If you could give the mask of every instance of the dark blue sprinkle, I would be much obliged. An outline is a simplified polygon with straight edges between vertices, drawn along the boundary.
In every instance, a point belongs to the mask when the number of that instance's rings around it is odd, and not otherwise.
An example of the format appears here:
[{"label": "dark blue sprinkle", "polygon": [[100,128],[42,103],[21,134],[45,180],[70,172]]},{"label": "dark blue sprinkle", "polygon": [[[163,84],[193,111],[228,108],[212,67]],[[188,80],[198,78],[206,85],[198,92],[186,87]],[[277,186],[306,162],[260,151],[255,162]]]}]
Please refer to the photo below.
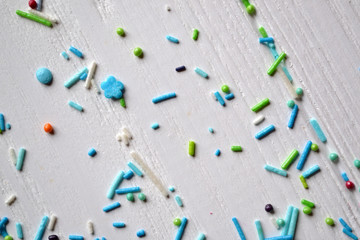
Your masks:
[{"label": "dark blue sprinkle", "polygon": [[186,70],[186,67],[185,66],[182,66],[178,67],[175,69],[177,72],[181,72]]}]

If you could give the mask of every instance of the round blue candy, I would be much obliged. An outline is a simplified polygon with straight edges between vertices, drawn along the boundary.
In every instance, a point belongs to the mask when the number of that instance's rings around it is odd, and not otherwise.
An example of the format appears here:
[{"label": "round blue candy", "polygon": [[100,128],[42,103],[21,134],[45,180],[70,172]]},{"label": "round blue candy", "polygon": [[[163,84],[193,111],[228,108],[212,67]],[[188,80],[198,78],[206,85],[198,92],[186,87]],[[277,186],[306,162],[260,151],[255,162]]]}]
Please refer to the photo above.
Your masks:
[{"label": "round blue candy", "polygon": [[145,231],[143,229],[139,229],[141,230],[137,231],[137,236],[140,237],[144,237],[145,235]]},{"label": "round blue candy", "polygon": [[51,71],[49,69],[45,68],[39,68],[36,72],[36,76],[39,82],[41,82],[43,84],[50,84],[52,80],[53,77]]}]

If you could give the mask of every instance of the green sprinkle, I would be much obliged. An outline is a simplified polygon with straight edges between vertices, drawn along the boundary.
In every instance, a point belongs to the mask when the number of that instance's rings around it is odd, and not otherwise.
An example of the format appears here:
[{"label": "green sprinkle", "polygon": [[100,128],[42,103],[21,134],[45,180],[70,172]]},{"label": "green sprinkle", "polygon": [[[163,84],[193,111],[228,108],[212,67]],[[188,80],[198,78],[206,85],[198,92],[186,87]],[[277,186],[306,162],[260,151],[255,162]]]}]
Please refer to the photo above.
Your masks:
[{"label": "green sprinkle", "polygon": [[242,147],[240,146],[231,146],[231,150],[234,152],[241,152],[242,151]]},{"label": "green sprinkle", "polygon": [[314,151],[318,151],[319,149],[318,145],[314,143],[311,145],[311,150]]},{"label": "green sprinkle", "polygon": [[124,29],[119,27],[119,29],[118,27],[116,31],[118,35],[124,37],[125,36],[125,32]]},{"label": "green sprinkle", "polygon": [[286,159],[281,165],[281,168],[285,170],[287,170],[292,163],[293,163],[299,154],[298,150],[294,149]]},{"label": "green sprinkle", "polygon": [[142,201],[145,201],[146,199],[146,195],[143,193],[139,193],[138,195],[138,199]]},{"label": "green sprinkle", "polygon": [[133,52],[135,56],[139,57],[142,56],[143,52],[141,48],[140,47],[136,47]]},{"label": "green sprinkle", "polygon": [[354,161],[354,166],[358,168],[360,168],[360,160],[356,159]]},{"label": "green sprinkle", "polygon": [[302,88],[298,88],[296,89],[296,93],[298,96],[302,96],[303,94],[303,89]]},{"label": "green sprinkle", "polygon": [[264,27],[262,26],[260,26],[258,30],[259,30],[260,33],[263,38],[267,38],[268,36],[268,35]]},{"label": "green sprinkle", "polygon": [[270,104],[270,102],[269,98],[265,98],[267,99],[264,99],[252,107],[251,110],[254,112],[258,112],[264,108],[268,105]]},{"label": "green sprinkle", "polygon": [[230,89],[228,85],[223,85],[221,88],[222,92],[227,93],[231,92],[230,91]]},{"label": "green sprinkle", "polygon": [[199,33],[198,29],[193,29],[193,32],[192,39],[196,41],[198,38]]},{"label": "green sprinkle", "polygon": [[194,157],[195,155],[195,142],[193,141],[189,141],[189,155]]},{"label": "green sprinkle", "polygon": [[331,218],[329,217],[325,219],[326,224],[330,225],[328,226],[333,226],[334,224],[334,220]]},{"label": "green sprinkle", "polygon": [[291,108],[294,108],[295,104],[296,103],[292,100],[290,100],[287,102],[287,106]]},{"label": "green sprinkle", "polygon": [[277,225],[280,227],[281,227],[285,226],[285,222],[284,219],[280,218],[279,217],[276,221]]},{"label": "green sprinkle", "polygon": [[314,206],[316,205],[312,202],[305,199],[301,199],[301,203],[306,206],[312,208],[316,207]]},{"label": "green sprinkle", "polygon": [[330,153],[329,158],[331,161],[335,162],[338,158],[338,154],[336,153]]},{"label": "green sprinkle", "polygon": [[255,10],[255,6],[250,4],[250,5],[246,7],[246,9],[247,13],[251,15],[255,13],[256,9]]},{"label": "green sprinkle", "polygon": [[124,98],[122,98],[124,97],[120,98],[120,105],[124,108],[126,108],[126,103]]},{"label": "green sprinkle", "polygon": [[13,240],[13,237],[9,235],[5,236],[4,240]]},{"label": "green sprinkle", "polygon": [[303,213],[309,215],[312,213],[312,209],[311,208],[306,206],[306,207],[303,208]]},{"label": "green sprinkle", "polygon": [[126,197],[128,201],[132,201],[133,203],[134,199],[134,194],[132,193],[128,193],[126,196]]},{"label": "green sprinkle", "polygon": [[0,128],[0,134],[2,134],[2,130]]},{"label": "green sprinkle", "polygon": [[300,177],[299,177],[302,184],[305,189],[308,189],[308,187],[307,183],[305,179],[301,174]]},{"label": "green sprinkle", "polygon": [[176,218],[173,220],[173,224],[176,226],[180,226],[181,224],[181,219],[180,218]]},{"label": "green sprinkle", "polygon": [[49,27],[52,27],[52,22],[40,17],[35,15],[31,13],[24,12],[20,10],[16,10],[16,14],[20,16],[28,19],[39,23]]},{"label": "green sprinkle", "polygon": [[267,72],[268,74],[269,75],[273,75],[281,61],[286,57],[286,53],[282,52],[279,56],[274,62],[270,68],[269,68]]}]

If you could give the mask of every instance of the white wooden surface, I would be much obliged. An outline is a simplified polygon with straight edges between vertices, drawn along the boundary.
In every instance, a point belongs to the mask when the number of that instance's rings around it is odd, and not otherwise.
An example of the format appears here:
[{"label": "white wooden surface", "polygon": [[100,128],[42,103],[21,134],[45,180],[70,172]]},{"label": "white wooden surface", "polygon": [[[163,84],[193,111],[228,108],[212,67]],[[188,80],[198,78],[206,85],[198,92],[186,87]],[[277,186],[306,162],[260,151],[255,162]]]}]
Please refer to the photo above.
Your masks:
[{"label": "white wooden surface", "polygon": [[[194,1],[84,0],[44,1],[43,11],[59,18],[60,23],[51,29],[15,15],[17,9],[27,9],[27,1],[2,1],[0,29],[1,52],[0,57],[0,110],[13,128],[0,136],[0,161],[1,196],[4,201],[12,192],[18,196],[12,207],[0,203],[1,216],[9,216],[8,232],[15,237],[15,221],[23,222],[25,239],[32,239],[43,215],[56,214],[59,219],[54,232],[64,239],[70,234],[84,235],[86,239],[104,236],[108,239],[136,239],[136,231],[142,227],[147,231],[146,239],[173,239],[177,230],[171,222],[174,217],[186,216],[189,220],[183,239],[195,239],[200,232],[204,232],[208,239],[239,239],[231,220],[233,216],[237,217],[248,239],[256,239],[254,220],[260,218],[266,237],[280,234],[269,221],[270,215],[263,210],[266,203],[272,203],[275,208],[274,217],[284,217],[287,206],[291,204],[302,209],[300,199],[305,198],[316,202],[312,217],[300,213],[295,239],[346,239],[339,222],[332,228],[323,223],[326,217],[343,217],[359,236],[359,195],[360,173],[353,165],[353,159],[360,156],[358,115],[360,111],[359,82],[360,45],[359,40],[360,1],[301,0],[281,1],[252,0],[257,10],[256,17],[250,17],[238,0],[225,1],[207,0]],[[110,203],[105,194],[118,170],[125,169],[131,149],[138,151],[166,186],[173,185],[184,203],[184,208],[179,208],[172,197],[165,199],[146,176],[123,182],[122,186],[141,186],[149,201],[129,203],[124,196],[116,196],[123,206],[105,215],[101,208]],[[287,65],[296,85],[304,89],[305,95],[299,106],[300,111],[293,130],[286,128],[290,111],[285,102],[291,98],[283,82],[284,75],[280,70],[271,78],[265,73],[273,60],[268,49],[258,43],[257,27],[261,23],[276,42],[277,49],[288,54]],[[126,84],[125,96],[128,108],[124,110],[118,103],[85,89],[83,81],[68,90],[62,85],[66,80],[94,59],[98,64],[95,80],[99,83],[111,74]],[[267,172],[262,168],[266,162],[278,167],[294,147],[301,152],[307,139],[319,143],[320,153],[311,152],[304,169],[318,163],[322,171],[308,180],[309,189],[305,190],[300,183],[295,164],[289,169],[289,178],[284,178]],[[228,84],[236,97],[224,108],[212,99],[208,92],[218,90],[224,82]],[[19,172],[9,163],[7,154],[9,146],[27,149],[23,171]],[[256,116],[249,107],[268,96],[272,103],[260,113],[266,116],[265,122],[257,127],[250,124]],[[52,86],[43,86],[34,78],[38,67],[47,67],[54,73]],[[320,144],[308,122],[310,116],[318,119],[328,138],[328,144]],[[115,135],[122,126],[127,126],[135,136],[128,148],[115,140]],[[71,53],[69,62],[58,55],[71,45],[84,51],[85,57],[82,61]],[[255,139],[253,134],[269,124],[274,124],[277,131],[261,141]],[[175,90],[177,98],[155,105],[151,101],[152,97]],[[357,187],[354,191],[347,190],[340,174],[344,170]],[[196,158],[187,156],[187,143],[191,138],[197,142]],[[206,80],[192,72],[196,65],[209,73],[210,79]],[[84,113],[80,113],[66,105],[70,99],[84,106]],[[330,151],[338,152],[341,160],[335,165],[326,157]],[[131,52],[136,45],[142,47],[145,55],[143,59],[136,58]],[[50,122],[56,131],[54,135],[47,134],[41,129],[45,122]],[[86,222],[90,219],[95,223],[95,237],[86,232]],[[164,39],[167,34],[179,37],[180,45],[173,44]],[[243,145],[243,153],[232,153],[229,148],[234,144]],[[192,28],[198,28],[201,34],[196,42],[191,39]],[[112,228],[113,221],[124,221],[127,226],[123,229]],[[87,157],[89,147],[95,147],[99,154],[93,158]],[[120,38],[115,31],[118,26],[126,30],[126,37]],[[184,64],[188,69],[182,73],[176,73],[174,68]],[[157,120],[161,128],[155,132],[149,126]],[[213,155],[217,147],[223,151],[219,158]],[[207,127],[213,127],[216,132],[212,135],[208,132]],[[171,12],[166,11],[165,5],[170,6]],[[47,230],[45,237],[53,233]]]}]

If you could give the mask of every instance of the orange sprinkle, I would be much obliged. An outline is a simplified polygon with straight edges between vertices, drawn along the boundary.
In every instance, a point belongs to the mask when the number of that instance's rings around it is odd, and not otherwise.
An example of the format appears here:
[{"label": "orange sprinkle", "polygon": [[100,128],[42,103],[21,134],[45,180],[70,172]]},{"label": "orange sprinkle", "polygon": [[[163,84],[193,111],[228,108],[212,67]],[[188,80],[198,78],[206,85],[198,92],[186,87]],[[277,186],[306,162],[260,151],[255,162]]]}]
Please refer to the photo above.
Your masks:
[{"label": "orange sprinkle", "polygon": [[50,123],[46,123],[44,126],[44,131],[48,133],[49,133],[53,132],[53,128],[51,124]]}]

